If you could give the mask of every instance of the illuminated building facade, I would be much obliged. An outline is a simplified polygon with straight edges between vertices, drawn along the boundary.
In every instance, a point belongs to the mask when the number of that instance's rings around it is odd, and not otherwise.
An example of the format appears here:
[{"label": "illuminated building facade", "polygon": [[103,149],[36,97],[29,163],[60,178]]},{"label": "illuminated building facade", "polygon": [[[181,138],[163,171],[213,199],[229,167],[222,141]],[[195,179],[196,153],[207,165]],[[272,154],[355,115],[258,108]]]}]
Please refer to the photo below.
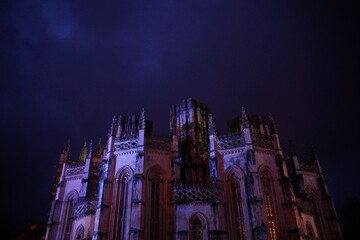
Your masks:
[{"label": "illuminated building facade", "polygon": [[217,136],[212,116],[207,106],[193,99],[185,99],[180,104],[172,106],[170,113],[170,133],[168,137],[161,137],[152,134],[152,123],[146,120],[144,111],[138,116],[117,116],[113,118],[105,146],[100,143],[94,148],[84,145],[78,160],[70,160],[70,146],[66,145],[62,152],[56,174],[46,235],[46,239],[105,239],[158,240],[163,239],[190,240],[279,239],[287,240],[298,239],[341,239],[341,233],[333,203],[329,195],[318,158],[314,152],[311,159],[306,161],[298,158],[293,146],[290,146],[290,157],[284,157],[281,147],[277,130],[273,118],[261,115],[246,115],[244,108],[239,116],[227,122],[229,133],[224,136]]}]

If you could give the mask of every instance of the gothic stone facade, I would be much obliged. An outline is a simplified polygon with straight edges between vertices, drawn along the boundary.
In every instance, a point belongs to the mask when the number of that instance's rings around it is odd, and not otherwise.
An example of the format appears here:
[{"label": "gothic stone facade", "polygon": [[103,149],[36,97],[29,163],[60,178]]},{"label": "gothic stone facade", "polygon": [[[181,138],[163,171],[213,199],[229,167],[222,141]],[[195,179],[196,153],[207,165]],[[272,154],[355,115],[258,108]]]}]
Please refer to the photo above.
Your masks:
[{"label": "gothic stone facade", "polygon": [[316,153],[308,161],[298,158],[292,145],[290,149],[290,157],[284,157],[279,141],[278,133],[272,118],[261,115],[247,115],[243,109],[239,116],[228,122],[229,133],[225,136],[217,136],[209,107],[193,99],[185,99],[180,104],[172,106],[170,114],[170,137],[162,137],[151,134],[151,122],[145,120],[144,110],[140,116],[114,116],[105,146],[100,143],[95,149],[83,147],[79,159],[75,161],[70,159],[70,146],[66,145],[61,154],[52,195],[46,239],[112,239],[151,240],[172,239],[176,240],[255,239],[259,240],[326,239],[341,239],[341,234],[333,203],[329,195],[325,180]]}]

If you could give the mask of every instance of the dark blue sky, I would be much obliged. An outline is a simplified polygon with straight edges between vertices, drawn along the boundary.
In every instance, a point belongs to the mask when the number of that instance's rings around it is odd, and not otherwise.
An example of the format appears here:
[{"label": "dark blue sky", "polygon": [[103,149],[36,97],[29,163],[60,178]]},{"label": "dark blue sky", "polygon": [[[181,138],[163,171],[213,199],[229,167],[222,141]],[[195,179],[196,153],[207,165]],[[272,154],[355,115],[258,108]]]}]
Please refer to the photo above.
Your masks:
[{"label": "dark blue sky", "polygon": [[16,230],[23,227],[28,220],[45,216],[55,169],[61,148],[69,138],[73,144],[73,156],[77,158],[83,141],[106,136],[113,114],[138,114],[144,106],[147,118],[154,122],[155,133],[168,135],[170,106],[188,97],[193,97],[209,105],[212,109],[219,132],[226,132],[226,120],[238,115],[243,105],[249,113],[272,113],[278,125],[283,148],[287,153],[287,140],[292,139],[297,146],[300,158],[309,158],[311,143],[316,147],[336,205],[339,209],[349,196],[360,196],[358,186],[360,137],[359,88],[356,83],[359,79],[360,40],[359,35],[359,8],[352,1],[275,1],[207,0],[189,1],[181,0],[143,1],[125,0],[119,1],[24,0],[20,1],[0,1],[1,80],[0,91],[0,128],[2,172],[1,177],[1,199],[2,225]]}]

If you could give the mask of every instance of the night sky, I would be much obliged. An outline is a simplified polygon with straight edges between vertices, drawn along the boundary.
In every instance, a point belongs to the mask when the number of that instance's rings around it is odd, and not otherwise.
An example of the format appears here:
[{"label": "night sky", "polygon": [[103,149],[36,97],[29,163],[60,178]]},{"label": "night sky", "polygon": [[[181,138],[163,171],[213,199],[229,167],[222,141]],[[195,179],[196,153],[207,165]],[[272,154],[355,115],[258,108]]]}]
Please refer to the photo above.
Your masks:
[{"label": "night sky", "polygon": [[360,138],[359,88],[356,83],[360,78],[360,30],[359,9],[350,1],[303,1],[181,0],[147,1],[121,0],[115,1],[73,0],[0,1],[0,74],[1,78],[0,87],[1,213],[1,228],[22,229],[30,219],[45,218],[55,171],[61,149],[69,139],[72,143],[72,157],[77,158],[84,141],[104,139],[114,114],[139,114],[144,107],[147,119],[153,121],[155,134],[169,134],[169,107],[191,97],[211,106],[219,134],[226,132],[226,121],[240,114],[243,105],[249,113],[272,113],[277,123],[284,152],[288,152],[288,140],[293,139],[300,159],[309,159],[311,143],[316,148],[336,206],[339,210],[350,196],[359,196]]}]

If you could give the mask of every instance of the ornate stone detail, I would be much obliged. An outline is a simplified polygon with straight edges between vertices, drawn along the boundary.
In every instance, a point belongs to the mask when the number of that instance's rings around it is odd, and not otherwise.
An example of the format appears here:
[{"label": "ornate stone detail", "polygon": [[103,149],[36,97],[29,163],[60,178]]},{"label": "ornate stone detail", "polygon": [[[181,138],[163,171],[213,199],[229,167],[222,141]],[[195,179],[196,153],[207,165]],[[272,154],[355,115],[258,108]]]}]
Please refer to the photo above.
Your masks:
[{"label": "ornate stone detail", "polygon": [[84,200],[79,202],[78,202],[75,207],[74,212],[74,218],[77,218],[92,214],[93,213],[96,211],[97,201],[98,200]]},{"label": "ornate stone detail", "polygon": [[79,175],[84,173],[85,168],[84,164],[80,164],[82,165],[71,168],[71,166],[70,164],[66,170],[66,174],[64,175],[69,176]]},{"label": "ornate stone detail", "polygon": [[146,139],[146,141],[145,146],[152,149],[164,150],[165,151],[170,151],[170,147],[169,138],[161,136],[156,135],[152,135],[151,137]]},{"label": "ornate stone detail", "polygon": [[222,201],[222,190],[220,186],[216,184],[175,184],[174,187],[175,199],[175,203],[178,204],[192,204],[201,203],[199,204],[208,203],[218,202]]},{"label": "ornate stone detail", "polygon": [[127,141],[116,141],[115,144],[115,151],[120,151],[132,149],[137,148],[138,139],[131,139]]},{"label": "ornate stone detail", "polygon": [[223,155],[228,155],[241,153],[245,152],[245,148],[238,148],[236,149],[222,150],[219,152]]},{"label": "ornate stone detail", "polygon": [[201,221],[197,218],[193,221],[192,226],[192,239],[195,240],[202,240],[203,238],[203,229]]},{"label": "ornate stone detail", "polygon": [[115,156],[128,155],[132,154],[136,154],[139,152],[136,150],[132,150],[132,151],[118,152],[114,154]]},{"label": "ornate stone detail", "polygon": [[312,202],[309,200],[301,199],[297,199],[296,204],[297,208],[298,206],[299,211],[301,211],[308,214],[313,215],[315,211],[314,212],[314,208]]},{"label": "ornate stone detail", "polygon": [[253,145],[259,147],[267,149],[274,149],[272,138],[270,136],[263,134],[252,132],[252,141]]},{"label": "ornate stone detail", "polygon": [[220,136],[217,142],[218,144],[219,150],[231,149],[240,147],[245,146],[245,144],[244,139],[242,135],[231,133],[233,134],[231,134]]}]

